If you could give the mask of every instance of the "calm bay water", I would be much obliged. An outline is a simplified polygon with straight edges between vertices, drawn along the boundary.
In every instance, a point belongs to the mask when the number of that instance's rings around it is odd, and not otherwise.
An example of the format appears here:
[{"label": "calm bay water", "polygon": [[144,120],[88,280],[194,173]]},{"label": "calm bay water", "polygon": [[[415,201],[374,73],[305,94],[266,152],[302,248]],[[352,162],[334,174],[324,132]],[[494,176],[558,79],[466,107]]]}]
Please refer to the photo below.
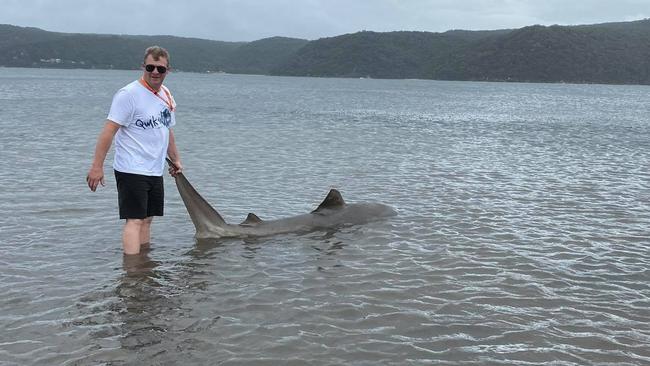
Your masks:
[{"label": "calm bay water", "polygon": [[166,179],[167,199],[166,216],[155,220],[151,252],[123,261],[114,177],[107,173],[107,186],[92,194],[83,181],[114,91],[139,76],[138,72],[18,69],[0,69],[0,213],[0,365],[119,365],[123,364],[316,365],[538,364],[553,362],[557,365],[650,364],[650,211],[649,86],[563,85],[295,78],[177,73],[167,77],[178,104],[176,135],[188,178],[228,221],[239,222],[249,211],[270,219],[312,210],[332,187],[340,190],[347,201],[379,201],[397,208],[399,215],[388,220],[331,231],[248,240],[194,241],[194,230],[171,179]]}]

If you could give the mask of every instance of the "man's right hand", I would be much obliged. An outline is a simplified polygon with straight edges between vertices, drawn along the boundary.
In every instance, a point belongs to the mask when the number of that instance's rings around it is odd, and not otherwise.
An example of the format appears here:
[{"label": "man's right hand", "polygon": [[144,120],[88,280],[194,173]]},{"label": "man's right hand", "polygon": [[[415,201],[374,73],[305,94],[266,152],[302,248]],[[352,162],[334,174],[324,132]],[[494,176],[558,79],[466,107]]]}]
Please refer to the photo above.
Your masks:
[{"label": "man's right hand", "polygon": [[86,178],[87,183],[91,191],[95,192],[97,188],[100,184],[105,187],[103,168],[100,168],[92,167],[89,171]]}]

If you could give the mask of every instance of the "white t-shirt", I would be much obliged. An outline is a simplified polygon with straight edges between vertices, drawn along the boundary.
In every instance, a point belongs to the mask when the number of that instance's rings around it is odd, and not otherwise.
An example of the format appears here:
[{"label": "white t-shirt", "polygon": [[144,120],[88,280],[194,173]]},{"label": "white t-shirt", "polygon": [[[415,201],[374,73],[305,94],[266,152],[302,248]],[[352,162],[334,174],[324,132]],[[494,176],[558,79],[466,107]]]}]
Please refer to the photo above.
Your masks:
[{"label": "white t-shirt", "polygon": [[167,100],[169,94],[165,93],[163,85],[158,94],[160,98],[141,84],[138,79],[119,90],[114,96],[108,117],[108,119],[121,125],[115,137],[114,169],[121,172],[152,176],[162,176],[169,142],[169,128],[175,125],[175,102],[171,97],[172,112],[163,99]]}]

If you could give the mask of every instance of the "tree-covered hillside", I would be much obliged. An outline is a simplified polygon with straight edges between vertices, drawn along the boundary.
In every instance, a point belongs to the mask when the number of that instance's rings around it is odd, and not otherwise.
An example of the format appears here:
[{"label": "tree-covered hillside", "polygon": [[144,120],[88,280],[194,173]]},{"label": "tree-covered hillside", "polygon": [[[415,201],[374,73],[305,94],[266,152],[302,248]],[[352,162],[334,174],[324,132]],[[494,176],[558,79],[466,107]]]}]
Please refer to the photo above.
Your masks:
[{"label": "tree-covered hillside", "polygon": [[273,71],[279,75],[295,75],[391,78],[412,78],[458,80],[526,81],[543,82],[612,83],[650,84],[650,19],[641,21],[583,26],[532,26],[514,30],[480,32],[456,31],[441,33],[401,32],[384,33],[362,32],[313,41],[306,45],[288,62]]},{"label": "tree-covered hillside", "polygon": [[169,36],[148,36],[51,33],[40,29],[0,25],[0,66],[20,67],[95,68],[133,69],[140,67],[142,51],[154,43],[170,50],[173,69],[197,72],[222,72],[279,75],[333,77],[410,78],[461,80],[650,84],[650,19],[637,21],[576,26],[532,26],[511,30],[479,31],[454,30],[442,33],[418,32],[395,32],[379,33],[366,31],[310,41],[290,38],[274,37],[251,42],[226,42]]}]

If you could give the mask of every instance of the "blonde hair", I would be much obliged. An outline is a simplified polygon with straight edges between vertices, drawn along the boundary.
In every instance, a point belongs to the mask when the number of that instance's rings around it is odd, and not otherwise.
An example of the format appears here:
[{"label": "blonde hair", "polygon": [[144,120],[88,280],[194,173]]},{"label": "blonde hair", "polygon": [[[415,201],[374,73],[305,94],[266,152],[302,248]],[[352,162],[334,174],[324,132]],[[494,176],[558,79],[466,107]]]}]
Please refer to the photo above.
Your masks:
[{"label": "blonde hair", "polygon": [[170,62],[169,52],[166,49],[159,46],[151,46],[146,49],[144,55],[143,62],[147,62],[146,61],[147,58],[150,54],[156,62],[157,61],[162,57],[166,59],[167,61],[167,66],[169,66]]}]

